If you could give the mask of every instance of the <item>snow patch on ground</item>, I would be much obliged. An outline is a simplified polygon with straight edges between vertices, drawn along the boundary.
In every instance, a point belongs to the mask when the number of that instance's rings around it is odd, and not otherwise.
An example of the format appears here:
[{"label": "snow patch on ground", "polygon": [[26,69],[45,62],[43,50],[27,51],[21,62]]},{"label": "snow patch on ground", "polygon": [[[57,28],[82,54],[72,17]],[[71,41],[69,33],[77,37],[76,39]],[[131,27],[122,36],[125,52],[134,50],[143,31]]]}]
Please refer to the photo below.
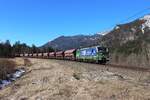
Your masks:
[{"label": "snow patch on ground", "polygon": [[7,74],[7,79],[5,80],[1,80],[0,78],[0,89],[2,89],[13,82],[14,81],[15,81],[19,78],[24,75],[25,71],[24,69],[17,69],[14,73],[10,74]]}]

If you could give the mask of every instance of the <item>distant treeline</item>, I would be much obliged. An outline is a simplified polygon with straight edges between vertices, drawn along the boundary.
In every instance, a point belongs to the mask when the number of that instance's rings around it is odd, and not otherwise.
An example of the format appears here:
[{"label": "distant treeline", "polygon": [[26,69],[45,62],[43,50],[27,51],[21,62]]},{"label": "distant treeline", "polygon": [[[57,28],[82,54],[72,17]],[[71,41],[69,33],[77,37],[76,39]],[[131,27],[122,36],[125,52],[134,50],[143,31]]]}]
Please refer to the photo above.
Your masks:
[{"label": "distant treeline", "polygon": [[0,45],[0,57],[12,57],[16,54],[27,53],[35,53],[46,52],[50,52],[54,51],[54,49],[50,47],[45,48],[41,48],[37,47],[34,45],[31,46],[31,47],[24,43],[20,43],[20,41],[18,41],[13,45],[11,45],[9,40],[4,41],[6,42],[1,42]]}]

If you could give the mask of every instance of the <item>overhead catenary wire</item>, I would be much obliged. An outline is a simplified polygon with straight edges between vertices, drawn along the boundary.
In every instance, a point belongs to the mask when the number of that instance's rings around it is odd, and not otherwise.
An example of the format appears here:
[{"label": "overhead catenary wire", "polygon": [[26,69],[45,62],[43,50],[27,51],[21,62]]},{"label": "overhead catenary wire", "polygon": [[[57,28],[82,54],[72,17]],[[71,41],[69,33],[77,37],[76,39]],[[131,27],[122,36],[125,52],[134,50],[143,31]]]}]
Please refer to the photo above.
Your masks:
[{"label": "overhead catenary wire", "polygon": [[124,23],[130,20],[131,19],[136,19],[138,15],[139,17],[139,15],[143,16],[144,15],[140,15],[148,11],[150,11],[150,7],[145,9],[144,9],[140,11],[139,11],[136,13],[127,18],[124,19],[120,21],[115,23],[116,24],[113,24],[104,30],[112,30],[110,29],[114,28],[114,26]]},{"label": "overhead catenary wire", "polygon": [[119,22],[120,23],[124,23],[122,22],[128,21],[133,18],[138,16],[144,13],[145,13],[145,12],[150,10],[150,8],[145,8],[147,9],[144,9],[138,12],[127,18]]}]

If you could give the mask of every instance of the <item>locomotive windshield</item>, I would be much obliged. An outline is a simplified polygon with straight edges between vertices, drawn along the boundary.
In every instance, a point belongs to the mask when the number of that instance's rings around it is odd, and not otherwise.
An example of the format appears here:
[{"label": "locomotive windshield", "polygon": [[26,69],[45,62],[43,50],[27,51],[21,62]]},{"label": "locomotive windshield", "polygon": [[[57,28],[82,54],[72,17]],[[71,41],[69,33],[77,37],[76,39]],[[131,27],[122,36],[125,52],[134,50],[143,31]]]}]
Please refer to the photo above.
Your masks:
[{"label": "locomotive windshield", "polygon": [[107,49],[104,47],[98,47],[98,52],[107,52]]}]

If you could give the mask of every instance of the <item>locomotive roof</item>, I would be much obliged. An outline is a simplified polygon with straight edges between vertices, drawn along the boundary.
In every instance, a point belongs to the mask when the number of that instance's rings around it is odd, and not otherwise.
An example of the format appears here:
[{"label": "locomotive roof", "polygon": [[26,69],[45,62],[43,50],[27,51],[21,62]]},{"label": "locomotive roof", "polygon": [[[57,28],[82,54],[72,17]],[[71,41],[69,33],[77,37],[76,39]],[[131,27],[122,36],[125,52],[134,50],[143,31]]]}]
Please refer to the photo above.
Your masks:
[{"label": "locomotive roof", "polygon": [[101,46],[93,46],[91,47],[81,48],[77,50],[82,50],[92,48],[103,47]]}]

